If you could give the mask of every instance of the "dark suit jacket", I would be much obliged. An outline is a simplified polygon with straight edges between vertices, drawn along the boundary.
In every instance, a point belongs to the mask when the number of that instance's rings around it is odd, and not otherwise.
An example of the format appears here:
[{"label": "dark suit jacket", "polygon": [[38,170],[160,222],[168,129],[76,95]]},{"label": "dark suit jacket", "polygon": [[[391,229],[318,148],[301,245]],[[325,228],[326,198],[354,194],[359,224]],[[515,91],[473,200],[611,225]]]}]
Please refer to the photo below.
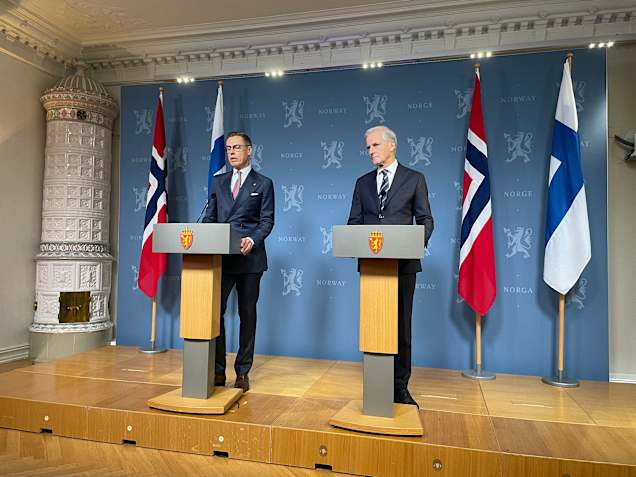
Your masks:
[{"label": "dark suit jacket", "polygon": [[237,199],[233,200],[230,189],[232,171],[213,177],[211,195],[203,222],[214,223],[229,223],[232,229],[242,237],[251,237],[255,242],[252,250],[249,255],[224,255],[223,260],[223,272],[232,273],[257,273],[267,270],[267,258],[265,246],[265,239],[270,233],[274,225],[274,192],[272,180],[258,173],[252,169],[241,187]]},{"label": "dark suit jacket", "polygon": [[[434,227],[434,222],[431,213],[426,182],[424,175],[412,169],[405,167],[398,163],[394,178],[388,193],[382,218],[380,217],[379,200],[377,190],[377,169],[364,175],[357,180],[353,195],[351,209],[348,221],[349,225],[375,224],[386,225],[404,225],[413,224],[413,218],[416,224],[425,226],[425,244],[427,244]],[[422,270],[420,260],[400,260],[399,267],[399,274],[414,273]]]}]

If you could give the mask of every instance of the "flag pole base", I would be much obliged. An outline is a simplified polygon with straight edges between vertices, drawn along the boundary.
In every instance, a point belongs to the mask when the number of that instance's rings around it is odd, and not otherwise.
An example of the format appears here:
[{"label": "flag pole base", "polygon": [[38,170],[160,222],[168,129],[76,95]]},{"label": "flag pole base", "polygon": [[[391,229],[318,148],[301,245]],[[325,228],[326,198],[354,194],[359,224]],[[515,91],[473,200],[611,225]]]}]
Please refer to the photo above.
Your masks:
[{"label": "flag pole base", "polygon": [[467,370],[462,371],[462,376],[469,379],[483,381],[493,380],[496,379],[496,374],[486,371],[482,369],[481,365],[478,365],[475,369]]},{"label": "flag pole base", "polygon": [[157,354],[162,353],[167,351],[167,349],[166,348],[156,347],[154,342],[151,342],[151,346],[147,347],[142,347],[138,348],[138,351],[145,354]]},{"label": "flag pole base", "polygon": [[542,377],[542,382],[549,385],[558,387],[571,388],[578,387],[581,383],[577,380],[572,378],[568,378],[563,371],[558,371],[555,375],[547,377]]}]

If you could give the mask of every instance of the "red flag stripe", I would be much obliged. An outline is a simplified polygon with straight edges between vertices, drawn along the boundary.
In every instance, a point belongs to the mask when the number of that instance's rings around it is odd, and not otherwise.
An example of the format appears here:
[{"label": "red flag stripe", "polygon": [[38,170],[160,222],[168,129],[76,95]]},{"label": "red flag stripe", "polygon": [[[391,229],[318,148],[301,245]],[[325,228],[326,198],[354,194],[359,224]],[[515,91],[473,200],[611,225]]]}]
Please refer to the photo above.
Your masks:
[{"label": "red flag stripe", "polygon": [[460,252],[460,265],[458,283],[458,293],[474,311],[482,315],[487,314],[496,298],[496,279],[491,202],[488,166],[487,146],[482,109],[479,71],[475,76],[475,82],[467,140],[468,144],[464,172],[464,187],[462,199],[462,242]]},{"label": "red flag stripe", "polygon": [[149,297],[155,297],[160,276],[167,270],[167,255],[163,253],[156,253],[152,251],[153,235],[154,224],[167,222],[167,206],[165,152],[165,136],[162,93],[160,95],[157,107],[149,176],[145,220],[140,259],[138,282],[139,289]]}]

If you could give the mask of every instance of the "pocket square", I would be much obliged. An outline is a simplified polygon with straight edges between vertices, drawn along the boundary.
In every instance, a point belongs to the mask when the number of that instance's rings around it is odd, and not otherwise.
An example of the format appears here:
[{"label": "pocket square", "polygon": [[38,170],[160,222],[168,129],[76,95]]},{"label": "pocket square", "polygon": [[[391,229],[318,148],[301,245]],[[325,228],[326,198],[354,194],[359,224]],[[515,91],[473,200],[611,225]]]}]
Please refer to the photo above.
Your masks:
[{"label": "pocket square", "polygon": [[253,192],[249,195],[252,196],[257,196],[260,194],[256,192]]}]

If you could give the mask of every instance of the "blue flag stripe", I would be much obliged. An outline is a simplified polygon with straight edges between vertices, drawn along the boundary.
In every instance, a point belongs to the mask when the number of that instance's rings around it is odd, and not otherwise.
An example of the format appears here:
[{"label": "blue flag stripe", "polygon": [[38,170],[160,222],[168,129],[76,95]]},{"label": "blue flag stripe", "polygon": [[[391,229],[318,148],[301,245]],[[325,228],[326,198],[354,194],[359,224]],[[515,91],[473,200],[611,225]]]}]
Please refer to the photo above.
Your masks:
[{"label": "blue flag stripe", "polygon": [[208,193],[211,194],[212,185],[212,181],[214,174],[218,171],[224,166],[226,161],[225,150],[224,135],[220,135],[215,141],[209,158],[210,159],[210,163],[208,175]]},{"label": "blue flag stripe", "polygon": [[466,216],[462,222],[461,237],[461,245],[463,245],[470,233],[472,227],[479,215],[483,210],[490,199],[489,171],[487,165],[487,158],[468,141],[466,157],[468,161],[471,165],[485,176],[485,177],[475,194],[472,200]]},{"label": "blue flag stripe", "polygon": [[[151,173],[157,180],[158,185],[151,199],[147,205],[145,217],[144,229],[148,226],[155,214],[157,210],[157,206],[158,200],[162,193],[166,192],[165,185],[165,173],[159,167],[154,159],[155,158],[151,158],[151,165],[150,167]],[[161,179],[163,176],[163,180]]]},{"label": "blue flag stripe", "polygon": [[565,216],[583,185],[583,179],[580,161],[580,143],[578,133],[556,120],[553,133],[552,155],[561,162],[549,186],[545,238],[546,245]]}]

